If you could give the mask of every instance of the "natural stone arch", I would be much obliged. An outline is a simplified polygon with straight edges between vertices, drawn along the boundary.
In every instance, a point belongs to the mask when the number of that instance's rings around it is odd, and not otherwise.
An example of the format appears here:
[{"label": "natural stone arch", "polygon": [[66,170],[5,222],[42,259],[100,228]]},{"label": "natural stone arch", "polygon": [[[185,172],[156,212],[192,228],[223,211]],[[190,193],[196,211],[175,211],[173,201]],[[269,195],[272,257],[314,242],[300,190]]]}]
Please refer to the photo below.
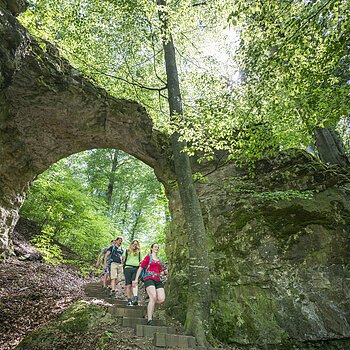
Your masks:
[{"label": "natural stone arch", "polygon": [[[309,155],[302,153],[291,154],[287,152],[258,164],[254,187],[267,191],[306,190],[314,192],[311,200],[295,198],[289,201],[279,201],[268,204],[251,196],[235,191],[233,179],[244,179],[247,173],[229,164],[208,175],[208,181],[197,185],[208,234],[213,298],[211,305],[213,321],[217,327],[215,335],[221,340],[255,346],[278,348],[285,342],[287,347],[295,342],[301,343],[300,349],[309,349],[309,342],[316,342],[330,349],[349,349],[350,340],[349,287],[349,263],[350,182],[348,172],[325,167]],[[48,42],[44,53],[4,6],[17,0],[0,0],[0,247],[0,254],[4,255],[9,246],[9,238],[30,181],[58,159],[90,147],[108,147],[121,149],[135,156],[154,168],[156,174],[166,187],[172,216],[171,233],[167,238],[167,254],[171,267],[171,277],[168,282],[167,307],[171,314],[184,322],[186,306],[183,302],[189,276],[187,270],[188,244],[181,206],[176,188],[169,186],[167,180],[173,178],[167,144],[152,128],[152,123],[142,107],[133,102],[114,99],[89,83],[63,59],[57,57],[54,49]]]},{"label": "natural stone arch", "polygon": [[30,183],[35,177],[60,159],[81,151],[93,148],[114,148],[122,150],[141,160],[153,168],[158,178],[165,183],[165,173],[169,165],[163,153],[168,148],[166,139],[153,129],[152,122],[143,107],[135,102],[113,98],[102,89],[97,88],[88,81],[64,59],[60,57],[52,45],[46,42],[46,51],[32,38],[6,8],[0,8],[5,13],[1,18],[0,38],[1,42],[0,110],[0,252],[3,257],[9,252],[10,241],[9,237],[18,218],[18,211],[23,202]]}]

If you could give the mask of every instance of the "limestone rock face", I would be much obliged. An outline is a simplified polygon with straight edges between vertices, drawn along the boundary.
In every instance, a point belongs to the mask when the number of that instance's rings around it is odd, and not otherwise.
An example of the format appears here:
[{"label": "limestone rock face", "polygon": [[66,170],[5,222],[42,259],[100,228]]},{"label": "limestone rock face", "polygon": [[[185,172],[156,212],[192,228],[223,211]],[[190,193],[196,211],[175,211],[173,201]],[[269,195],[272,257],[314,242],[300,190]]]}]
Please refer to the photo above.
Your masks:
[{"label": "limestone rock face", "polygon": [[[278,158],[259,162],[253,178],[244,170],[229,166],[220,169],[209,175],[208,182],[199,185],[200,197],[209,235],[212,299],[211,312],[214,335],[227,342],[264,346],[269,349],[284,343],[299,343],[297,349],[310,349],[313,342],[322,349],[350,349],[350,178],[348,173],[331,168],[327,168],[303,152],[281,154]],[[185,318],[184,309],[181,302],[186,296],[187,241],[179,211],[174,209],[174,227],[168,246],[171,270],[169,281],[169,307],[181,320]]]},{"label": "limestone rock face", "polygon": [[135,102],[116,99],[110,96],[103,90],[95,87],[65,60],[59,56],[56,49],[48,42],[39,43],[32,38],[11,13],[21,10],[13,5],[21,3],[17,1],[0,1],[0,258],[8,255],[11,250],[9,236],[18,218],[18,210],[22,204],[30,182],[38,175],[60,159],[81,151],[93,148],[114,148],[126,151],[154,168],[160,178],[164,169],[162,151],[168,147],[159,134],[153,130],[152,123],[144,108]]}]

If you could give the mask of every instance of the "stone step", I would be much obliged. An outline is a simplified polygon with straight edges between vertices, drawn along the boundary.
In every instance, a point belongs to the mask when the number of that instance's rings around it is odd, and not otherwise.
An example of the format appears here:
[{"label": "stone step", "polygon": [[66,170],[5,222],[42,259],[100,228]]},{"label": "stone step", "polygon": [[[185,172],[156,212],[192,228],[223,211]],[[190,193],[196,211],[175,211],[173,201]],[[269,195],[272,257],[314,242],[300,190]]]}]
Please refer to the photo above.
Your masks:
[{"label": "stone step", "polygon": [[175,334],[176,332],[174,328],[169,326],[164,326],[148,325],[136,324],[136,336],[141,337],[153,337],[154,334],[158,333],[162,333]]},{"label": "stone step", "polygon": [[110,289],[103,289],[100,287],[93,287],[95,288],[90,288],[85,290],[85,293],[88,294],[92,294],[96,295],[97,294],[101,294],[108,295],[110,291]]},{"label": "stone step", "polygon": [[[91,290],[91,289],[87,292],[84,293],[89,297],[97,298],[102,299],[116,305],[124,307],[131,307],[127,305],[127,299],[118,299],[113,296],[114,297],[109,296],[109,292],[108,291],[104,291],[100,288],[99,288],[95,291]],[[139,301],[139,305],[136,306],[142,306],[141,303],[140,299]]]},{"label": "stone step", "polygon": [[93,296],[91,297],[100,296],[108,296],[107,291],[103,290],[100,288],[92,288],[94,289],[88,288],[90,289],[85,290],[85,294],[88,296]]},{"label": "stone step", "polygon": [[117,305],[113,305],[108,307],[108,311],[112,316],[123,317],[139,318],[143,318],[146,314],[146,307],[138,306],[140,307],[121,307]]},{"label": "stone step", "polygon": [[[137,318],[127,317],[123,317],[121,320],[121,325],[124,327],[136,328],[137,323],[138,324],[141,325],[146,325],[147,323],[147,319],[143,318]],[[153,320],[153,324],[156,326],[165,326],[166,324],[164,320]]]},{"label": "stone step", "polygon": [[140,309],[144,310],[146,307],[147,306],[139,305],[133,306],[135,305],[129,306],[127,305],[127,301],[115,300],[117,299],[113,300],[112,299],[111,297],[111,304],[112,302],[115,307],[123,308],[136,309]]},{"label": "stone step", "polygon": [[135,306],[134,305],[130,306],[127,305],[127,300],[121,299],[116,299],[115,297],[111,297],[107,294],[99,293],[101,294],[95,293],[92,295],[86,295],[91,298],[100,299],[105,301],[111,304],[116,305],[122,307],[142,307],[141,302],[139,302],[139,305]]},{"label": "stone step", "polygon": [[162,348],[172,347],[177,348],[175,347],[182,348],[189,348],[196,349],[196,341],[195,337],[183,335],[164,333],[158,333],[158,332],[154,334],[153,342],[154,346]]},{"label": "stone step", "polygon": [[90,297],[105,298],[110,298],[109,295],[109,290],[102,290],[101,288],[95,289],[97,290],[93,289],[90,288],[89,290],[85,290],[85,294]]}]

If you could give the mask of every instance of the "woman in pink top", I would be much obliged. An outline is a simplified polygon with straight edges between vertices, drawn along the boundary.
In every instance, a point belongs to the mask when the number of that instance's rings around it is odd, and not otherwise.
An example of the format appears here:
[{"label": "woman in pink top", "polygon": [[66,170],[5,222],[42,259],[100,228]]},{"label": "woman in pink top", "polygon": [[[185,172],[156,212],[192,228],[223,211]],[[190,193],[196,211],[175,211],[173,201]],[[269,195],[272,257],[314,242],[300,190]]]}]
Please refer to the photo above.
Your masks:
[{"label": "woman in pink top", "polygon": [[160,275],[163,270],[163,267],[161,262],[157,255],[159,250],[159,245],[155,243],[151,245],[151,254],[147,255],[141,262],[137,272],[136,277],[134,281],[132,281],[133,286],[137,284],[138,279],[143,268],[147,268],[146,274],[143,278],[147,293],[149,297],[149,301],[147,309],[147,315],[148,319],[147,324],[150,325],[152,324],[152,318],[155,306],[155,304],[162,304],[165,300],[165,293],[163,283],[161,282]]}]

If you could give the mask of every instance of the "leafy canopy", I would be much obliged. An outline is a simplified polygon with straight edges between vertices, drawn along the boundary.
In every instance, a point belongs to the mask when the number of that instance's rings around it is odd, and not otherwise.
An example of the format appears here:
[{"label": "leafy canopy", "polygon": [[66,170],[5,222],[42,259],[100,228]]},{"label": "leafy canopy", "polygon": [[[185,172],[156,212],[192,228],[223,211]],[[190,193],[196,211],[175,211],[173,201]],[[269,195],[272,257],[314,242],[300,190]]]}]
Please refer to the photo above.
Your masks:
[{"label": "leafy canopy", "polygon": [[88,76],[115,96],[135,99],[145,106],[155,121],[157,128],[171,131],[180,129],[183,138],[188,141],[190,154],[198,150],[210,158],[214,150],[226,150],[238,161],[261,157],[268,150],[295,147],[305,147],[311,143],[315,126],[335,127],[339,120],[349,114],[348,100],[349,92],[349,4],[346,0],[294,1],[234,1],[222,0],[202,2],[188,1],[168,1],[167,14],[177,50],[182,97],[184,102],[184,116],[174,125],[170,125],[166,101],[165,76],[161,43],[160,24],[158,19],[156,1],[135,1],[33,0],[31,9],[24,14],[22,21],[33,33],[57,44],[68,59]]},{"label": "leafy canopy", "polygon": [[21,215],[34,220],[41,228],[42,234],[35,238],[35,244],[46,253],[47,258],[53,262],[61,261],[62,257],[60,249],[57,242],[70,248],[78,257],[89,260],[95,259],[99,250],[106,245],[118,235],[122,234],[126,244],[134,238],[140,239],[144,247],[148,247],[152,242],[159,239],[164,242],[165,231],[168,212],[167,203],[163,188],[154,175],[152,170],[141,162],[118,150],[119,164],[115,171],[114,186],[111,204],[107,205],[106,198],[107,189],[110,179],[112,150],[100,149],[83,152],[64,159],[55,164],[38,178],[33,184],[30,192],[21,210]]}]

